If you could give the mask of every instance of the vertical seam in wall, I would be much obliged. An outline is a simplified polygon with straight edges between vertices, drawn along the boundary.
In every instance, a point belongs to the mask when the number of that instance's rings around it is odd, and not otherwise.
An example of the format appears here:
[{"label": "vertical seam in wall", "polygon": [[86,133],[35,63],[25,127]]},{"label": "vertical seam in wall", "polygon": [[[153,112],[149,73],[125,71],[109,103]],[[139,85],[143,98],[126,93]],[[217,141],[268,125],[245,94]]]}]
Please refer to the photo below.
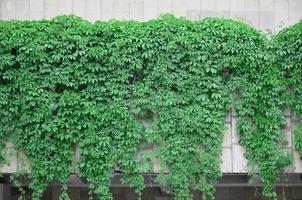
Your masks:
[{"label": "vertical seam in wall", "polygon": [[86,20],[87,18],[87,0],[85,0],[85,7],[84,14]]},{"label": "vertical seam in wall", "polygon": [[258,7],[257,8],[258,21],[257,28],[260,29],[260,11],[261,13],[260,9],[261,7],[260,6],[260,1],[262,0],[257,0]]},{"label": "vertical seam in wall", "polygon": [[160,15],[159,10],[159,1],[161,0],[157,0],[157,17],[161,16]]},{"label": "vertical seam in wall", "polygon": [[290,0],[288,0],[288,13],[287,11],[288,15],[287,13],[288,17],[288,21],[287,26],[291,23],[290,20],[290,12],[289,14],[290,6]]},{"label": "vertical seam in wall", "polygon": [[146,20],[145,19],[145,15],[144,11],[145,5],[143,4],[145,4],[144,0],[142,0],[142,21]]},{"label": "vertical seam in wall", "polygon": [[[112,8],[113,12],[113,15],[111,16],[114,16],[115,20],[117,18],[116,15],[116,10],[115,3],[116,5],[116,0],[112,0],[113,2],[113,10]],[[106,1],[107,0],[105,0],[105,1]],[[111,17],[111,18],[112,18],[113,17]]]},{"label": "vertical seam in wall", "polygon": [[102,0],[100,0],[100,7],[99,20],[103,19],[102,18]]},{"label": "vertical seam in wall", "polygon": [[246,0],[244,0],[243,3],[243,12],[244,20],[246,23]]},{"label": "vertical seam in wall", "polygon": [[130,19],[130,0],[128,0],[128,9],[126,13],[127,13],[127,19]]},{"label": "vertical seam in wall", "polygon": [[276,0],[274,0],[274,18],[275,22],[274,26],[273,30],[274,28],[273,32],[274,32],[278,31],[276,30],[279,29],[279,22],[276,21],[276,14],[277,16],[276,7]]},{"label": "vertical seam in wall", "polygon": [[214,10],[215,8],[214,13],[215,11],[215,15],[216,17],[218,13],[217,10],[217,0],[214,0]]},{"label": "vertical seam in wall", "polygon": [[55,1],[57,2],[56,5],[56,16],[59,15],[59,0]]},{"label": "vertical seam in wall", "polygon": [[71,12],[73,15],[74,5],[74,1],[72,0],[71,2],[72,6],[71,4],[72,9],[71,7]]},{"label": "vertical seam in wall", "polygon": [[43,14],[43,19],[45,19],[45,8],[46,7],[45,3],[46,5],[45,0],[43,0],[43,12],[42,10]]},{"label": "vertical seam in wall", "polygon": [[171,13],[174,14],[174,7],[173,0],[170,1],[171,3],[170,7],[171,5]]},{"label": "vertical seam in wall", "polygon": [[199,0],[200,4],[200,9],[199,7],[200,10],[199,15],[199,19],[203,18],[202,15],[203,15],[202,10],[202,0]]},{"label": "vertical seam in wall", "polygon": [[27,15],[28,19],[31,19],[31,0],[29,0],[28,3],[28,17]]},{"label": "vertical seam in wall", "polygon": [[231,0],[228,0],[228,17],[226,18],[231,18]]},{"label": "vertical seam in wall", "polygon": [[[274,22],[276,25],[276,16],[275,18],[276,14],[276,0],[273,1],[274,6],[273,4],[274,10]],[[274,33],[277,31],[278,25],[277,28],[275,24],[273,28],[273,33]]]},{"label": "vertical seam in wall", "polygon": [[290,20],[289,16],[290,18],[290,6],[289,8],[290,4],[290,0],[287,0],[288,7],[287,10],[287,22],[286,27],[288,27],[290,23],[289,18]]},{"label": "vertical seam in wall", "polygon": [[16,9],[17,5],[16,7],[17,3],[16,0],[13,1],[15,1],[14,8],[14,19],[16,19]]},{"label": "vertical seam in wall", "polygon": [[3,14],[5,9],[4,10],[5,5],[4,2],[0,2],[0,17],[1,19],[5,17],[4,16]]},{"label": "vertical seam in wall", "polygon": [[159,1],[161,0],[157,0],[157,10],[156,8],[157,15],[157,19],[159,16]]},{"label": "vertical seam in wall", "polygon": [[72,14],[75,14],[74,9],[74,5],[73,7],[74,3],[74,0],[70,0],[72,1],[72,12],[71,10]]}]

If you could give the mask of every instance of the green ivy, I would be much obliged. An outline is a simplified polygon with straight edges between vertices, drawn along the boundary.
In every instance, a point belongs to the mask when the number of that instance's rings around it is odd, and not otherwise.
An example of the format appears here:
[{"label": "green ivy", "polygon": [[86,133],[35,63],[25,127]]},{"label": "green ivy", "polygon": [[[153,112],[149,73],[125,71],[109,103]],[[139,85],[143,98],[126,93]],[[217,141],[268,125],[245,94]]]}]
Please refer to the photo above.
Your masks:
[{"label": "green ivy", "polygon": [[[129,183],[139,195],[144,188],[144,182],[141,169],[140,144],[145,143],[156,146],[154,156],[161,160],[161,173],[157,176],[160,183],[171,186],[174,197],[181,200],[193,198],[192,190],[202,191],[203,198],[214,198],[214,185],[220,176],[221,150],[224,128],[224,119],[231,107],[235,107],[239,118],[237,129],[241,136],[239,141],[245,148],[251,172],[260,175],[265,186],[264,195],[271,197],[276,197],[273,185],[279,178],[285,167],[291,163],[291,158],[283,152],[280,144],[284,138],[280,129],[285,125],[283,110],[287,105],[294,109],[297,114],[301,115],[301,64],[302,56],[301,23],[282,32],[269,41],[263,34],[245,24],[233,20],[210,18],[194,21],[167,15],[155,20],[144,22],[125,22],[115,21],[90,23],[74,16],[61,16],[50,20],[28,21],[0,21],[0,126],[1,150],[5,147],[6,140],[11,137],[16,148],[24,150],[31,163],[31,189],[33,189],[33,199],[40,199],[47,185],[54,182],[63,184],[62,200],[68,198],[66,187],[70,173],[79,168],[79,175],[88,179],[91,196],[95,192],[101,199],[113,199],[108,187],[115,169],[119,168],[124,175],[124,182]],[[302,133],[298,131],[296,135],[296,148],[302,151]],[[80,162],[73,163],[73,151],[77,145],[80,150]]]},{"label": "green ivy", "polygon": [[[292,108],[296,115],[302,117],[302,23],[301,21],[293,26],[283,30],[273,38],[273,42],[278,59],[276,64],[282,71],[282,76],[284,83],[286,87],[285,100],[287,105]],[[302,124],[300,123],[297,128],[294,132],[295,138],[295,147],[300,153],[302,156]]]}]

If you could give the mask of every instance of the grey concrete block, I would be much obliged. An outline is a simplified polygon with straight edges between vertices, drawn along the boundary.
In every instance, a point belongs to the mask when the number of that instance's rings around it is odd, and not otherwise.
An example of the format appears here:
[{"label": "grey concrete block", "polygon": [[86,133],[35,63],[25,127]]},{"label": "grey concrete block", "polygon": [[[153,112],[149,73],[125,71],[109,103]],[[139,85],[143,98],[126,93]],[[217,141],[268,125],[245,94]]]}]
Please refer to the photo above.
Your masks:
[{"label": "grey concrete block", "polygon": [[56,11],[58,11],[58,15],[65,15],[72,14],[72,1],[70,0],[59,0],[58,3],[58,8],[57,6],[58,10]]},{"label": "grey concrete block", "polygon": [[259,18],[260,0],[247,0],[249,1],[245,1],[245,18],[248,23],[255,28],[259,28]]},{"label": "grey concrete block", "polygon": [[159,0],[158,3],[158,13],[159,17],[160,15],[168,13],[172,13],[172,0]]},{"label": "grey concrete block", "polygon": [[196,9],[197,10],[194,9],[190,9],[192,10],[187,10],[187,17],[192,20],[197,20],[201,18],[201,11]]},{"label": "grey concrete block", "polygon": [[233,173],[243,173],[247,172],[247,161],[245,157],[244,156],[245,149],[241,146],[237,144],[233,144],[232,149],[232,153]]},{"label": "grey concrete block", "polygon": [[93,22],[97,20],[100,20],[101,16],[101,0],[88,0],[90,1],[86,1],[86,19]]},{"label": "grey concrete block", "polygon": [[42,19],[44,16],[44,12],[43,14],[44,8],[44,1],[38,0],[30,0],[30,19]]},{"label": "grey concrete block", "polygon": [[224,122],[226,123],[230,123],[231,121],[231,111],[229,112],[228,113],[225,117]]},{"label": "grey concrete block", "polygon": [[159,14],[158,13],[158,2],[153,0],[144,0],[144,20],[149,20],[157,18]]},{"label": "grey concrete block", "polygon": [[50,19],[58,15],[58,1],[50,0],[44,0],[44,18],[49,19]]},{"label": "grey concrete block", "polygon": [[222,153],[221,157],[222,161],[221,166],[221,171],[224,173],[232,173],[232,149],[230,148],[222,148]]},{"label": "grey concrete block", "polygon": [[302,173],[302,161],[300,160],[301,154],[300,156],[299,152],[294,150],[293,153],[294,164],[293,165],[295,174],[296,173]]},{"label": "grey concrete block", "polygon": [[15,19],[16,15],[16,1],[14,0],[4,0],[0,1],[0,18],[3,19]]},{"label": "grey concrete block", "polygon": [[286,142],[281,145],[284,147],[291,148],[293,143],[292,140],[292,134],[291,127],[288,127],[283,129],[282,128],[282,132],[284,136],[285,141]]},{"label": "grey concrete block", "polygon": [[237,132],[237,122],[238,118],[236,117],[232,117],[231,122],[231,126],[232,142],[234,144],[238,144],[240,137],[240,136]]},{"label": "grey concrete block", "polygon": [[144,18],[144,1],[142,0],[130,0],[130,2],[128,3],[130,3],[129,7],[130,11],[129,16],[130,14],[129,18],[135,20],[143,20]]},{"label": "grey concrete block", "polygon": [[15,9],[16,10],[15,13],[15,18],[18,19],[29,19],[30,17],[30,7],[29,0],[16,0]]},{"label": "grey concrete block", "polygon": [[113,0],[101,0],[101,20],[106,21],[111,20],[109,19],[114,19],[115,17],[115,9],[114,5],[115,1]]},{"label": "grey concrete block", "polygon": [[201,18],[201,0],[186,0],[187,9],[187,13],[186,14],[189,19],[196,20]]},{"label": "grey concrete block", "polygon": [[172,12],[175,16],[180,17],[185,17],[187,13],[187,7],[186,0],[173,0],[172,3]]},{"label": "grey concrete block", "polygon": [[85,19],[86,17],[86,9],[83,8],[86,8],[86,1],[80,0],[73,0],[72,13]]},{"label": "grey concrete block", "polygon": [[302,1],[300,0],[288,0],[289,8],[289,25],[292,25],[296,23],[300,20],[302,19]]},{"label": "grey concrete block", "polygon": [[114,7],[114,17],[115,19],[124,20],[129,20],[130,15],[129,11],[130,12],[129,8],[130,8],[129,0],[115,0]]},{"label": "grey concrete block", "polygon": [[245,1],[243,0],[230,0],[230,16],[231,18],[240,19],[244,19],[245,17],[245,11],[244,13],[245,7]]},{"label": "grey concrete block", "polygon": [[223,142],[222,147],[231,147],[232,145],[232,136],[231,129],[231,125],[232,124],[228,123],[226,125],[225,123],[225,128]]}]

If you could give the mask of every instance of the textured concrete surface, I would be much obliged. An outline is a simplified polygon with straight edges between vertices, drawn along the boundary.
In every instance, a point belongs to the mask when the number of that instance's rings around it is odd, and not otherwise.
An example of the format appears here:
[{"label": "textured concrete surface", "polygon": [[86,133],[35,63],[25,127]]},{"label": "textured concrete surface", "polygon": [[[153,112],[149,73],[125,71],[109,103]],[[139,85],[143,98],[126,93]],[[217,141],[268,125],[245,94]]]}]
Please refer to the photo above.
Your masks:
[{"label": "textured concrete surface", "polygon": [[31,19],[52,18],[58,15],[69,14],[74,14],[90,21],[115,19],[128,20],[148,20],[156,18],[164,13],[172,13],[177,16],[185,16],[193,20],[211,16],[239,19],[247,22],[257,29],[275,31],[293,24],[302,19],[302,0],[88,0],[7,0],[0,0],[0,19]]}]

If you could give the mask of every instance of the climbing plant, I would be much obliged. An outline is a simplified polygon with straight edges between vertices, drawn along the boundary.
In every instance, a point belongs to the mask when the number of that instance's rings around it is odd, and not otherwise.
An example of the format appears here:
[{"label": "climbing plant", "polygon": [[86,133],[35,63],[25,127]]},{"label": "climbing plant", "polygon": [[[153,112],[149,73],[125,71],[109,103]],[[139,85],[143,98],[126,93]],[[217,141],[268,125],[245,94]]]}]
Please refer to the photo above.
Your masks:
[{"label": "climbing plant", "polygon": [[[168,15],[158,19],[146,22],[125,22],[115,21],[90,23],[74,16],[61,16],[50,20],[28,21],[0,21],[0,124],[1,150],[8,138],[12,139],[15,147],[23,150],[31,163],[31,171],[29,175],[33,192],[33,199],[39,199],[48,184],[56,182],[63,185],[62,198],[68,198],[66,192],[69,175],[74,169],[79,169],[79,176],[85,177],[89,183],[90,194],[96,193],[101,199],[112,199],[109,189],[110,181],[117,167],[124,175],[124,182],[130,183],[139,196],[144,187],[139,152],[140,144],[145,143],[155,146],[154,158],[160,159],[161,171],[157,178],[160,183],[171,186],[173,195],[177,199],[192,199],[194,190],[202,191],[203,198],[214,198],[214,185],[220,176],[221,150],[224,128],[224,119],[231,107],[235,107],[239,118],[237,131],[241,134],[240,143],[245,147],[250,169],[254,174],[259,174],[265,186],[264,195],[271,197],[276,197],[273,186],[286,166],[291,163],[290,157],[283,152],[280,144],[284,138],[280,129],[286,124],[281,110],[289,105],[299,114],[301,106],[299,100],[299,91],[301,59],[301,24],[286,30],[270,41],[263,34],[243,23],[232,20],[209,18],[198,21],[193,21]],[[75,147],[80,148],[80,160],[74,160],[73,156]],[[301,149],[301,140],[296,133],[296,147]],[[284,42],[289,34],[292,38]]]},{"label": "climbing plant", "polygon": [[[300,22],[295,25],[291,27],[285,29],[275,36],[272,41],[274,45],[275,50],[278,59],[276,64],[282,71],[282,76],[284,83],[286,87],[285,100],[287,105],[300,117],[302,116],[302,53],[302,22]],[[300,153],[302,156],[302,125],[300,122],[294,132],[295,140],[295,147]]]},{"label": "climbing plant", "polygon": [[264,185],[264,189],[263,194],[269,197],[276,197],[276,193],[274,190],[273,184],[280,178],[280,174],[284,172],[284,168],[292,162],[290,156],[285,154],[281,147],[285,139],[281,130],[286,124],[283,114],[282,106],[284,106],[284,100],[282,96],[285,90],[285,86],[280,78],[281,72],[274,64],[275,60],[275,55],[270,51],[271,47],[270,42],[264,39],[260,43],[259,47],[256,52],[250,51],[249,54],[254,53],[253,58],[247,62],[246,68],[241,68],[239,72],[246,70],[247,78],[242,80],[245,86],[238,90],[240,94],[235,102],[239,120],[237,125],[237,129],[240,134],[240,138],[239,143],[245,147],[245,156],[248,160],[249,171],[253,173],[259,174]]},{"label": "climbing plant", "polygon": [[[124,173],[133,175],[131,180],[141,190],[143,178],[137,172],[136,161],[133,155],[137,150],[137,146],[141,135],[140,126],[127,111],[127,92],[129,67],[120,68],[113,64],[114,43],[110,51],[102,50],[107,44],[103,42],[108,37],[115,38],[114,32],[117,36],[120,28],[104,31],[104,36],[96,40],[95,35],[102,34],[102,27],[98,30],[92,30],[91,24],[74,17],[58,17],[52,21],[32,22],[19,22],[3,24],[3,39],[13,33],[14,38],[4,41],[3,50],[7,49],[9,56],[3,55],[4,59],[11,59],[10,63],[3,63],[3,80],[6,91],[13,90],[10,94],[14,97],[3,103],[8,104],[9,110],[13,104],[16,110],[9,117],[16,119],[12,132],[16,146],[24,149],[31,162],[32,167],[30,177],[32,179],[33,199],[39,199],[48,183],[55,182],[66,184],[72,169],[72,159],[73,147],[78,143],[80,147],[81,161],[77,164],[81,175],[87,177],[91,188],[103,198],[108,200],[111,196],[108,186],[115,165],[123,168]],[[9,86],[6,82],[11,80],[11,76],[14,82],[13,86]],[[9,29],[15,30],[10,34]]]}]

